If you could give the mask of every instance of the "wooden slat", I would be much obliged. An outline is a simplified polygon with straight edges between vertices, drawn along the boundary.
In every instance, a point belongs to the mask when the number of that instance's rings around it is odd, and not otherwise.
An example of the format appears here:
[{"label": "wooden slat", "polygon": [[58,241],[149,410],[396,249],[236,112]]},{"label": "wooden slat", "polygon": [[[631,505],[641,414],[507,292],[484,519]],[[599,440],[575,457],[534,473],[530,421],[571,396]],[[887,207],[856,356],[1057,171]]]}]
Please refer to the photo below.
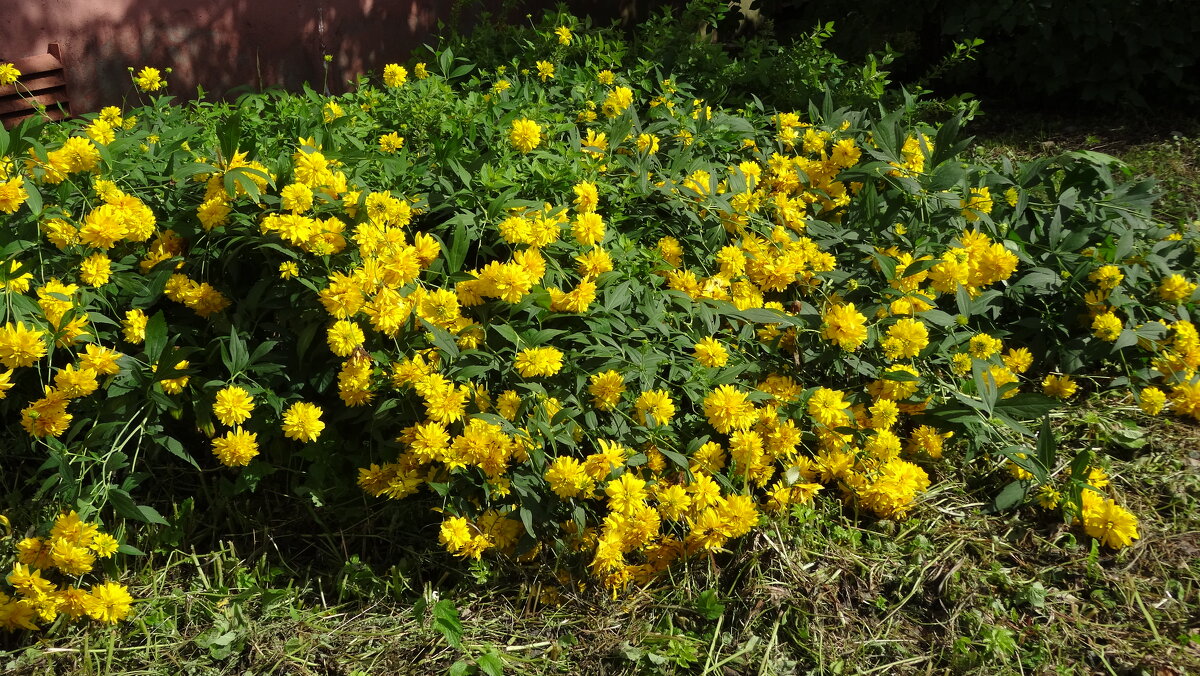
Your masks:
[{"label": "wooden slat", "polygon": [[[40,114],[35,107],[39,104],[45,107],[44,116],[55,121],[69,116],[69,103],[66,88],[66,74],[61,58],[61,51],[57,43],[49,43],[47,53],[13,60],[13,65],[22,73],[17,84],[0,88],[0,120],[5,128],[12,128],[25,119]],[[60,112],[60,105],[66,112]]]},{"label": "wooden slat", "polygon": [[60,71],[56,73],[43,75],[31,78],[21,77],[19,81],[20,88],[16,84],[0,87],[0,97],[4,97],[29,92],[37,93],[58,87],[66,87],[66,76]]},{"label": "wooden slat", "polygon": [[46,93],[29,96],[24,98],[14,97],[7,97],[0,100],[0,115],[13,112],[28,110],[32,109],[32,104],[36,102],[46,106],[51,107],[60,102],[65,103],[66,99],[65,90],[64,91],[55,93]]},{"label": "wooden slat", "polygon": [[60,70],[63,68],[63,64],[52,54],[47,53],[18,59],[12,61],[13,65],[21,72],[23,76],[28,76]]},{"label": "wooden slat", "polygon": [[[0,122],[6,128],[12,128],[16,126],[26,119],[39,115],[31,110],[26,111],[6,114],[0,114]],[[51,120],[58,121],[66,119],[67,115],[55,108],[48,108],[45,112],[45,117]]]}]

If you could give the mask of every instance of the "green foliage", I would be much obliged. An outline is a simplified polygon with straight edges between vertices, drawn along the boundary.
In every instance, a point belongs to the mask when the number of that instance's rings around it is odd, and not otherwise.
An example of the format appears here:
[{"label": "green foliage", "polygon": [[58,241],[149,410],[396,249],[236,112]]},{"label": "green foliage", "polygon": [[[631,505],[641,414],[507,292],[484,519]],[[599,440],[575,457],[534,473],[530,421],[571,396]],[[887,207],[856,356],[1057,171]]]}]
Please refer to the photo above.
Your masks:
[{"label": "green foliage", "polygon": [[[883,99],[890,83],[887,67],[897,55],[888,48],[863,54],[860,62],[846,61],[825,45],[836,34],[833,22],[815,22],[792,35],[778,36],[768,24],[752,27],[751,20],[729,3],[718,0],[690,0],[681,8],[659,7],[632,29],[594,26],[589,18],[578,23],[586,29],[572,44],[560,50],[562,62],[579,63],[585,58],[598,66],[626,72],[632,80],[652,82],[672,75],[690,84],[697,98],[735,108],[760,100],[768,107],[783,110],[804,108],[812,101],[820,101],[829,93],[839,105],[862,107]],[[486,13],[468,34],[454,36],[442,44],[487,69],[508,64],[538,43],[538,34],[562,25],[576,27],[575,19],[562,8],[547,12],[536,26],[523,26],[494,21]]]},{"label": "green foliage", "polygon": [[[1072,106],[1165,106],[1186,111],[1199,95],[1200,50],[1193,37],[1200,29],[1200,13],[1189,11],[1173,0],[1099,1],[1083,6],[1071,3],[1006,0],[983,2],[934,2],[915,5],[869,0],[855,4],[785,0],[764,3],[763,13],[800,30],[817,21],[834,21],[840,26],[855,26],[855,31],[843,31],[834,47],[849,55],[864,53],[890,43],[906,56],[894,66],[906,78],[916,79],[928,74],[943,75],[942,92],[965,88],[987,96],[1039,107],[1051,102]],[[943,56],[953,43],[983,39],[978,57],[950,71],[941,68]]]}]

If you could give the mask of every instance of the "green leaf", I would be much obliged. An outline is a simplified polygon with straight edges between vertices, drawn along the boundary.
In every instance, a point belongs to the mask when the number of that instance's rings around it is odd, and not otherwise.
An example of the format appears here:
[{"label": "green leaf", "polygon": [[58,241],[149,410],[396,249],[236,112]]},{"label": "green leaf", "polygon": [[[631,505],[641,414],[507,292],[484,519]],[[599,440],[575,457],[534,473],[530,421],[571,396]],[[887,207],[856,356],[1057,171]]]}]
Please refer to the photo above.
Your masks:
[{"label": "green leaf", "polygon": [[765,308],[750,308],[730,314],[755,323],[759,323],[774,324],[788,321],[789,317],[783,313],[778,311]]},{"label": "green leaf", "polygon": [[1001,450],[1000,453],[1022,469],[1032,474],[1036,482],[1040,484],[1046,480],[1048,473],[1047,469],[1033,453],[1027,447],[1019,446],[1010,446]]},{"label": "green leaf", "polygon": [[498,333],[512,344],[515,348],[520,349],[521,344],[521,339],[513,328],[507,324],[495,323],[492,326]]},{"label": "green leaf", "polygon": [[955,317],[943,311],[935,309],[931,309],[920,313],[918,316],[936,325],[944,328],[953,326],[957,323]]},{"label": "green leaf", "polygon": [[43,209],[43,202],[41,193],[37,186],[27,181],[24,186],[28,196],[26,203],[34,216],[40,215]]},{"label": "green leaf", "polygon": [[421,320],[422,325],[432,334],[434,345],[440,349],[445,355],[446,362],[451,362],[457,358],[459,354],[459,350],[454,338],[451,334],[443,329],[432,324],[425,320]]},{"label": "green leaf", "polygon": [[181,442],[170,436],[163,435],[153,438],[160,446],[172,454],[184,460],[198,470],[201,469],[196,461],[184,448]]},{"label": "green leaf", "polygon": [[447,266],[447,273],[452,274],[461,271],[465,260],[470,241],[467,235],[466,225],[473,217],[468,213],[464,219],[460,218],[451,239],[450,246],[446,256]]},{"label": "green leaf", "polygon": [[163,525],[167,524],[166,520],[152,507],[137,505],[126,491],[113,487],[107,491],[107,500],[117,513],[126,518],[146,523]]},{"label": "green leaf", "polygon": [[171,176],[174,181],[181,182],[187,180],[198,174],[215,174],[219,170],[214,166],[207,163],[189,163],[181,166],[174,171]]},{"label": "green leaf", "polygon": [[1024,501],[1026,494],[1025,482],[1017,481],[1013,481],[1004,487],[993,499],[990,506],[990,511],[995,512],[1005,511],[1019,504]]},{"label": "green leaf", "polygon": [[1053,434],[1050,423],[1049,416],[1043,416],[1037,440],[1037,452],[1038,458],[1043,467],[1049,470],[1053,468],[1057,447],[1056,441]]},{"label": "green leaf", "polygon": [[242,116],[240,108],[232,115],[219,125],[217,129],[217,135],[222,156],[227,163],[232,159],[238,148],[241,138],[242,124]]},{"label": "green leaf", "polygon": [[1007,399],[1001,399],[995,406],[996,412],[1003,412],[1017,420],[1031,420],[1040,418],[1058,407],[1058,401],[1050,397],[1037,393],[1019,393]]},{"label": "green leaf", "polygon": [[231,327],[228,343],[228,360],[225,360],[225,364],[229,371],[231,377],[243,371],[248,364],[249,359],[245,344],[238,335],[236,327]]},{"label": "green leaf", "polygon": [[167,326],[164,313],[160,310],[148,320],[145,331],[145,352],[150,363],[158,365],[167,341]]},{"label": "green leaf", "polygon": [[1036,267],[1030,269],[1018,280],[1012,285],[1013,289],[1026,286],[1038,291],[1048,292],[1060,287],[1062,283],[1062,279],[1060,275],[1048,268],[1042,267]]},{"label": "green leaf", "polygon": [[1138,334],[1133,330],[1127,328],[1123,329],[1117,340],[1112,345],[1111,351],[1115,353],[1126,347],[1137,345],[1139,338]]},{"label": "green leaf", "polygon": [[682,469],[687,469],[690,465],[687,457],[676,451],[664,448],[657,449],[662,453],[662,455],[678,467]]},{"label": "green leaf", "polygon": [[489,676],[503,676],[503,663],[497,653],[490,651],[480,656],[476,661],[476,665],[482,671]]},{"label": "green leaf", "polygon": [[721,616],[725,610],[725,605],[721,603],[717,594],[713,589],[706,589],[697,596],[696,603],[696,608],[707,620],[715,620]]},{"label": "green leaf", "polygon": [[435,629],[441,633],[449,645],[454,648],[460,648],[463,629],[455,605],[453,601],[444,599],[437,602],[433,607],[432,612]]},{"label": "green leaf", "polygon": [[531,510],[523,506],[519,508],[519,515],[522,523],[528,535],[535,538],[537,537],[534,527],[533,520],[533,514]]},{"label": "green leaf", "polygon": [[446,48],[438,57],[439,68],[442,75],[448,79],[451,77],[451,66],[454,60],[454,55],[452,49]]}]

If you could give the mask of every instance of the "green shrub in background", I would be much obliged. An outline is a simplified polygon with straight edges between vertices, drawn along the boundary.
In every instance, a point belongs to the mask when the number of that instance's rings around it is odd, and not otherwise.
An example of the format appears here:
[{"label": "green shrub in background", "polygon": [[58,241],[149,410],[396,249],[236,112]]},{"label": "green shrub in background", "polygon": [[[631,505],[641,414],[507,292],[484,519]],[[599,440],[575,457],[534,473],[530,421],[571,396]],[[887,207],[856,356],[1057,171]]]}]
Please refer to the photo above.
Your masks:
[{"label": "green shrub in background", "polygon": [[[595,26],[587,19],[587,31],[562,54],[567,64],[588,58],[627,73],[630,78],[663,79],[668,73],[687,81],[698,98],[725,105],[742,106],[757,98],[771,108],[800,109],[829,95],[840,105],[862,107],[883,99],[890,83],[887,67],[896,55],[888,48],[863,53],[855,64],[841,58],[825,45],[836,34],[833,23],[811,24],[789,36],[775,35],[769,23],[751,28],[739,10],[720,0],[691,0],[676,7],[654,7],[646,19],[628,28]],[[499,23],[486,14],[469,32],[455,35],[443,45],[484,68],[495,68],[525,54],[537,42],[540,25]],[[569,16],[563,5],[550,17],[559,18]]]},{"label": "green shrub in background", "polygon": [[1193,3],[1176,0],[1133,0],[1080,3],[1045,0],[1001,0],[985,2],[955,2],[899,3],[870,0],[859,3],[838,3],[822,1],[769,0],[756,5],[776,21],[780,34],[805,30],[816,22],[834,21],[839,31],[829,45],[852,58],[891,45],[906,56],[894,65],[905,79],[918,79],[937,66],[953,42],[982,38],[984,45],[977,58],[945,73],[938,89],[947,92],[966,90],[987,95],[993,105],[1014,102],[1033,107],[1055,104],[1070,106],[1164,106],[1185,112],[1200,99],[1200,45],[1194,38],[1200,31],[1200,13]]}]

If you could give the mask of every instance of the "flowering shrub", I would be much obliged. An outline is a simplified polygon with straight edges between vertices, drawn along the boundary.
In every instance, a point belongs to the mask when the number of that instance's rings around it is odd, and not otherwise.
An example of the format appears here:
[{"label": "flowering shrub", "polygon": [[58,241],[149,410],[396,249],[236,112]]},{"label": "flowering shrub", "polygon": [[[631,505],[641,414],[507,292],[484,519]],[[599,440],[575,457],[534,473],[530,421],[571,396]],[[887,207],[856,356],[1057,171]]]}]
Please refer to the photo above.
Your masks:
[{"label": "flowering shrub", "polygon": [[1136,519],[1105,494],[1089,452],[1060,463],[1046,413],[1093,384],[1131,391],[1144,409],[1200,419],[1200,345],[1195,326],[1197,232],[1160,227],[1149,218],[1150,185],[1116,181],[1112,158],[1089,152],[1001,168],[965,164],[957,120],[935,129],[830,106],[806,111],[721,110],[691,96],[686,82],[635,82],[604,68],[558,62],[577,34],[560,25],[518,63],[484,72],[442,50],[433,64],[385,65],[381,83],[365,78],[346,96],[250,94],[233,106],[155,100],[131,111],[112,109],[58,127],[29,123],[0,138],[3,318],[0,328],[0,416],[10,423],[4,448],[26,446],[47,458],[43,469],[81,479],[58,483],[60,498],[108,504],[125,518],[162,523],[157,511],[134,500],[145,469],[168,462],[221,467],[246,491],[274,468],[294,468],[309,493],[353,482],[378,499],[437,495],[443,547],[457,556],[543,560],[589,576],[611,590],[650,580],[676,560],[721,549],[764,519],[815,499],[839,500],[883,519],[903,518],[917,508],[935,465],[942,473],[984,462],[1014,479],[995,499],[1003,507],[1031,495],[1113,548],[1137,539]]}]

